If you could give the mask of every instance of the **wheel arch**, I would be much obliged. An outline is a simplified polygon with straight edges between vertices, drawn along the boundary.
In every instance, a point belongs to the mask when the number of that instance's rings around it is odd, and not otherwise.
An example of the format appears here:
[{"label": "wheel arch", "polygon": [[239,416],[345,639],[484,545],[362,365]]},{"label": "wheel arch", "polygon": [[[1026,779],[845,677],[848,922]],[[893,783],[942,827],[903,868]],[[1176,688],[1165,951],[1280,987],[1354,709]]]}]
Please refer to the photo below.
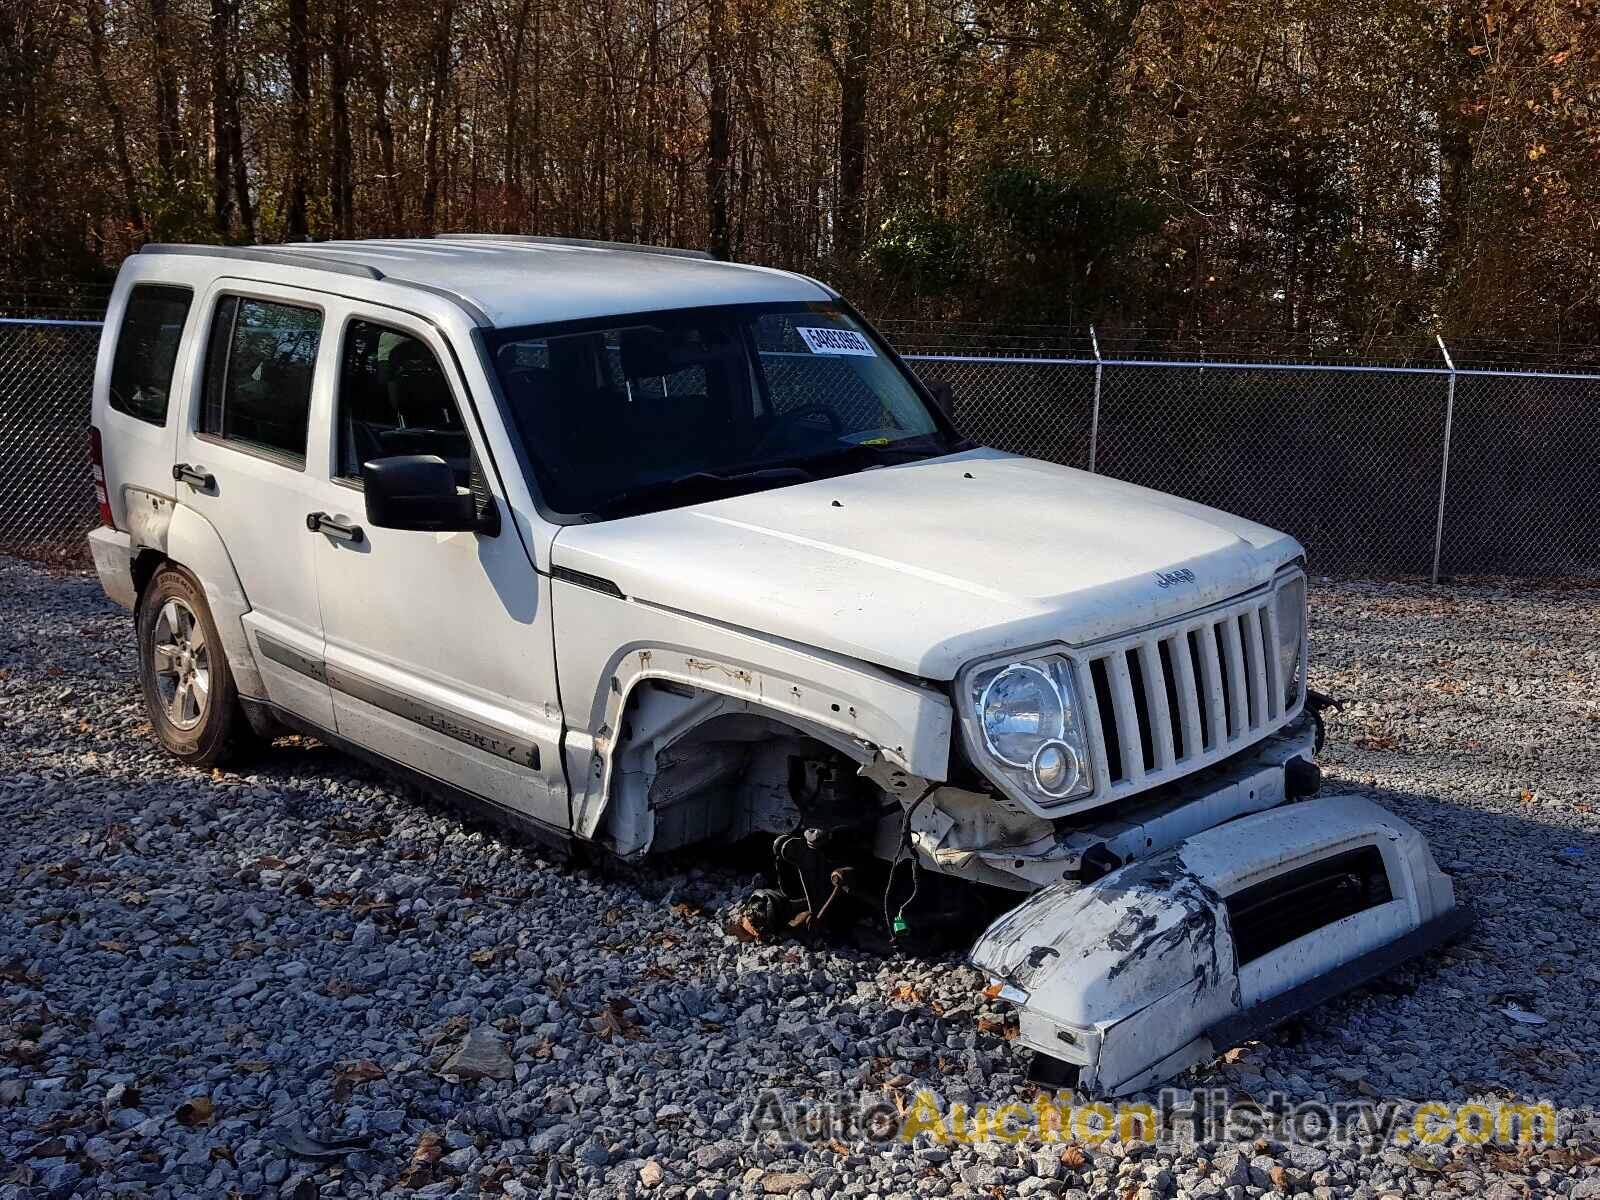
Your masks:
[{"label": "wheel arch", "polygon": [[133,571],[136,595],[141,596],[161,566],[170,564],[188,572],[200,585],[223,645],[236,686],[241,696],[263,699],[265,692],[241,619],[250,609],[248,598],[221,537],[215,527],[192,508],[172,504],[159,527],[148,522],[140,531],[143,540],[135,544]]},{"label": "wheel arch", "polygon": [[[630,647],[618,654],[602,676],[603,718],[591,736],[567,731],[567,760],[573,795],[573,829],[579,837],[591,839],[621,829],[638,829],[649,823],[642,809],[648,797],[618,785],[631,756],[647,745],[674,745],[722,718],[742,717],[767,723],[775,732],[818,745],[847,758],[889,796],[946,773],[950,732],[950,709],[947,699],[875,673],[851,672],[847,679],[825,670],[811,672],[805,677],[660,645]],[[629,718],[644,698],[659,691],[677,697],[676,703],[662,706],[645,728],[635,728]],[[845,692],[839,685],[847,682],[859,685]],[[648,832],[639,840],[648,848]]]}]

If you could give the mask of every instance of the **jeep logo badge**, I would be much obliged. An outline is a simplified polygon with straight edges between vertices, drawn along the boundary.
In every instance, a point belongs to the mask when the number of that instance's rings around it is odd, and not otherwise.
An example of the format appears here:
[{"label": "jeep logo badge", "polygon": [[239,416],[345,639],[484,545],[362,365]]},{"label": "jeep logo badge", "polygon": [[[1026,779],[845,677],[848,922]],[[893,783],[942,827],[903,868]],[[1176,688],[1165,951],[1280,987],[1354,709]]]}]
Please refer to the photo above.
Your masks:
[{"label": "jeep logo badge", "polygon": [[1156,571],[1157,585],[1164,590],[1178,583],[1193,583],[1197,580],[1194,572],[1190,569],[1185,568],[1170,572]]}]

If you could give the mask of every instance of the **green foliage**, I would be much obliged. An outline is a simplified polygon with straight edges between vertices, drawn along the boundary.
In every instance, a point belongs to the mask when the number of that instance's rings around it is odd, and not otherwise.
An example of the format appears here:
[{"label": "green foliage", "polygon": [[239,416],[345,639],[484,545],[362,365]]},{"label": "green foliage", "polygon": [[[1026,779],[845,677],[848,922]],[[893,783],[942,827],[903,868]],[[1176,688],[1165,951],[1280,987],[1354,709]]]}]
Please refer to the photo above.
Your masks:
[{"label": "green foliage", "polygon": [[1005,165],[990,169],[980,182],[979,192],[987,221],[1017,256],[1031,260],[1054,252],[1092,249],[1102,253],[1114,253],[1160,228],[1162,218],[1154,205],[1123,181],[1082,175],[1049,175],[1030,167]]},{"label": "green foliage", "polygon": [[882,221],[867,250],[868,265],[888,282],[927,295],[940,295],[966,285],[971,278],[973,266],[971,231],[958,222],[917,207],[898,208]]}]

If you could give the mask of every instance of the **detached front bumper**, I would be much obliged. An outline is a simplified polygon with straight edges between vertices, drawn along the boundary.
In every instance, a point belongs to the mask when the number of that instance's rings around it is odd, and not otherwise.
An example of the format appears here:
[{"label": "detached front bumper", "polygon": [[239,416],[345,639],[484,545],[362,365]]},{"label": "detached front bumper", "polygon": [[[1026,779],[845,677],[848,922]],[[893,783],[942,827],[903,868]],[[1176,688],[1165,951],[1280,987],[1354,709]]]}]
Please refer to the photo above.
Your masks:
[{"label": "detached front bumper", "polygon": [[1117,1095],[1141,1090],[1208,1060],[1224,1048],[1379,974],[1461,932],[1473,917],[1456,903],[1451,881],[1438,869],[1421,835],[1397,816],[1359,797],[1344,795],[1287,804],[1195,832],[1163,852],[1138,859],[1088,882],[1063,882],[1036,893],[981,934],[969,957],[1019,1009],[1020,1041],[1036,1052],[1035,1074],[1043,1083],[1070,1084],[1089,1094]]},{"label": "detached front bumper", "polygon": [[[1012,889],[1032,891],[1069,881],[1086,882],[1113,868],[1157,854],[1202,831],[1249,814],[1264,811],[1316,792],[1320,774],[1312,762],[1317,740],[1315,717],[1308,712],[1289,726],[1225,760],[1174,782],[1072,819],[1053,822],[1021,816],[1007,817],[995,796],[946,786],[936,789],[911,815],[911,842],[927,867],[939,872]],[[900,834],[890,825],[893,837],[880,851],[889,858]]]}]

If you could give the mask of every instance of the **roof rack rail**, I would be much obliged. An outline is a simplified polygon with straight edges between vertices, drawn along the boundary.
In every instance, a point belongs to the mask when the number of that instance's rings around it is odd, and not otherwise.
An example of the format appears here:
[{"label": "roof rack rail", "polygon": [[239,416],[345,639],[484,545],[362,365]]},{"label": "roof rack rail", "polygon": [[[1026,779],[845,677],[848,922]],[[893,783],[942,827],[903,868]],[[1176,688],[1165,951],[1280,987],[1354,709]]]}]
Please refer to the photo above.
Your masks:
[{"label": "roof rack rail", "polygon": [[589,239],[548,236],[486,233],[447,233],[432,235],[438,239],[501,242],[626,251],[713,261],[713,256],[706,251],[686,248]]},{"label": "roof rack rail", "polygon": [[[251,247],[157,243],[149,243],[141,247],[140,253],[213,257],[307,267],[370,280],[381,280],[385,278],[383,272],[373,267],[317,254],[314,249],[303,250],[280,247]],[[315,243],[304,243],[314,248]]]}]

